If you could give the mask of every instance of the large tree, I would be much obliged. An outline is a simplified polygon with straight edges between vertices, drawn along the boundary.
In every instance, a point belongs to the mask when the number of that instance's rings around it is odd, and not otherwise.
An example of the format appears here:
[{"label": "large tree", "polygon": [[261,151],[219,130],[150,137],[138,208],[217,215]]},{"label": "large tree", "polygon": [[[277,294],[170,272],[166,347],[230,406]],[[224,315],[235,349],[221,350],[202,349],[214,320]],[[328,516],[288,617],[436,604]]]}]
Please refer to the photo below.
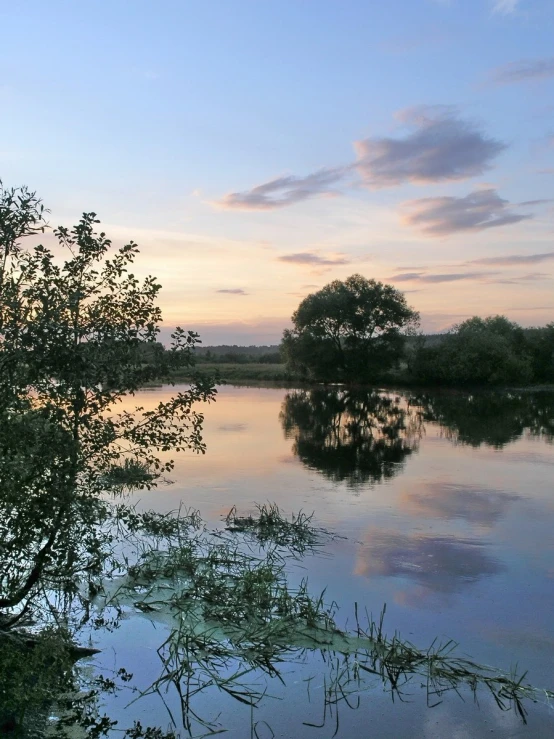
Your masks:
[{"label": "large tree", "polygon": [[343,281],[335,280],[319,291],[306,297],[292,316],[293,329],[284,331],[283,348],[286,361],[291,369],[316,379],[331,380],[365,381],[375,379],[394,364],[402,354],[404,334],[417,326],[419,315],[408,304],[403,294],[391,286],[356,274]]}]

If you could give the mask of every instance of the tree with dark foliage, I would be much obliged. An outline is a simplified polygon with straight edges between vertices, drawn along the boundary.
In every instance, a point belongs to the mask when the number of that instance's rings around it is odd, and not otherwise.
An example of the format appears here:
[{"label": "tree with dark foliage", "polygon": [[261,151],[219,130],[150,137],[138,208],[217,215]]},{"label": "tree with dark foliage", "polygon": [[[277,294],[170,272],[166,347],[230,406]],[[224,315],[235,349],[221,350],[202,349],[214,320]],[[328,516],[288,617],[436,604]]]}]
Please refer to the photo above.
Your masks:
[{"label": "tree with dark foliage", "polygon": [[290,369],[310,378],[321,380],[370,381],[376,379],[397,362],[402,354],[405,333],[413,330],[417,325],[419,316],[407,303],[404,295],[393,287],[356,274],[343,281],[335,280],[321,290],[306,297],[292,316],[294,327],[284,332],[283,349],[285,359]]}]

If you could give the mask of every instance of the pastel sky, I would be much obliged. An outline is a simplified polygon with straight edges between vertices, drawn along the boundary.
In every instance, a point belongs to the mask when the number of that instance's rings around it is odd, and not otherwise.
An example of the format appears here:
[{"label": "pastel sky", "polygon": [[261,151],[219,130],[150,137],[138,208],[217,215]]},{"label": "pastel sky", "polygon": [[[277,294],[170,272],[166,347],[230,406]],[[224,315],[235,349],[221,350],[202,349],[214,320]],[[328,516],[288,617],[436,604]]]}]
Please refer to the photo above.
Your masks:
[{"label": "pastel sky", "polygon": [[132,238],[142,247],[137,273],[156,275],[164,287],[161,298],[165,325],[198,330],[205,343],[276,344],[301,299],[330,281],[357,273],[396,285],[421,313],[423,330],[441,331],[469,316],[501,313],[527,326],[554,321],[554,2],[550,0],[161,0],[29,0],[24,3],[0,2],[0,176],[6,185],[26,184],[39,193],[51,211],[50,223],[69,225],[84,211],[95,210],[115,244]]}]

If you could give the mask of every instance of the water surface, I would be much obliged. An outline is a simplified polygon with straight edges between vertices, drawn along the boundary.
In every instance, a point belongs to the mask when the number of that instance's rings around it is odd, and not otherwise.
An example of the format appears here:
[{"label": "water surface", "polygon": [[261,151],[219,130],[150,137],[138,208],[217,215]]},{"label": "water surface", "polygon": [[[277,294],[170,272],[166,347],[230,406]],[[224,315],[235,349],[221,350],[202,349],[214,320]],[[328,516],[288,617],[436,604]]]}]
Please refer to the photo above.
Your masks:
[{"label": "water surface", "polygon": [[[506,669],[515,664],[528,671],[528,680],[538,687],[554,688],[554,621],[554,394],[546,392],[479,395],[352,391],[341,388],[304,390],[222,387],[216,403],[205,408],[206,455],[177,454],[172,484],[141,495],[140,506],[165,512],[182,504],[197,508],[208,523],[217,527],[233,504],[243,513],[253,512],[255,502],[275,501],[284,512],[314,511],[316,523],[343,536],[328,545],[329,556],[307,557],[302,569],[315,593],[326,588],[326,600],[339,603],[338,626],[352,625],[354,603],[376,614],[387,604],[385,625],[423,648],[437,638],[459,641],[461,651],[479,662]],[[452,696],[430,709],[416,680],[402,703],[378,686],[362,697],[359,707],[341,709],[337,736],[414,737],[545,737],[554,735],[554,712],[543,705],[531,705],[527,727],[512,713],[501,712],[483,691],[479,706]],[[265,720],[279,737],[331,737],[337,727],[334,716],[321,731],[303,723],[321,721],[323,673],[316,657],[286,671],[287,688],[275,685],[275,699],[266,699],[256,713],[256,721]],[[103,636],[103,648],[146,682],[156,677],[156,648],[160,641],[160,628],[141,618],[128,620],[117,632]],[[199,699],[204,709],[216,714],[231,736],[250,737],[250,709],[214,695]],[[111,707],[121,717],[140,718],[145,723],[169,726],[168,714],[160,699],[153,697],[124,710],[122,701]],[[174,388],[142,391],[139,400],[146,407],[170,396]],[[258,723],[260,736],[272,736],[266,726]]]}]

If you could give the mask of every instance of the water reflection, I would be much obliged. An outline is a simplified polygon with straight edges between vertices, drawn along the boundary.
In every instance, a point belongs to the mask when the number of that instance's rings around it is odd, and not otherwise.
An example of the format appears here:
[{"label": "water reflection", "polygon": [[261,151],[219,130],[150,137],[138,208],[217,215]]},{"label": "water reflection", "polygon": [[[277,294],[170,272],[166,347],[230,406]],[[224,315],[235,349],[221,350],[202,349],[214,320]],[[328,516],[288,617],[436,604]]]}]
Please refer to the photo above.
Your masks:
[{"label": "water reflection", "polygon": [[405,534],[393,530],[371,529],[366,536],[366,542],[360,550],[356,565],[356,574],[370,577],[375,576],[398,577],[406,578],[422,586],[429,591],[444,593],[453,593],[482,578],[500,573],[503,569],[502,564],[487,552],[487,545],[471,539],[429,535]]},{"label": "water reflection", "polygon": [[420,489],[411,490],[403,495],[401,504],[402,508],[411,514],[416,516],[437,518],[443,520],[452,520],[461,519],[470,524],[490,529],[505,515],[508,509],[515,501],[520,500],[521,496],[514,494],[481,486],[455,484],[449,483],[433,482],[425,485]]},{"label": "water reflection", "polygon": [[422,431],[421,415],[416,409],[412,410],[402,398],[375,391],[337,388],[330,389],[318,388],[287,393],[282,405],[280,419],[286,438],[294,440],[293,451],[307,467],[317,470],[335,483],[345,481],[352,487],[368,482],[378,482],[396,475],[401,469],[405,458],[417,449]]},{"label": "water reflection", "polygon": [[554,439],[554,391],[523,392],[516,393],[503,392],[470,394],[453,392],[427,393],[412,396],[409,401],[421,409],[423,420],[439,423],[448,438],[455,442],[477,447],[483,444],[499,449],[519,438],[526,432],[536,437],[540,437],[551,443]]}]

